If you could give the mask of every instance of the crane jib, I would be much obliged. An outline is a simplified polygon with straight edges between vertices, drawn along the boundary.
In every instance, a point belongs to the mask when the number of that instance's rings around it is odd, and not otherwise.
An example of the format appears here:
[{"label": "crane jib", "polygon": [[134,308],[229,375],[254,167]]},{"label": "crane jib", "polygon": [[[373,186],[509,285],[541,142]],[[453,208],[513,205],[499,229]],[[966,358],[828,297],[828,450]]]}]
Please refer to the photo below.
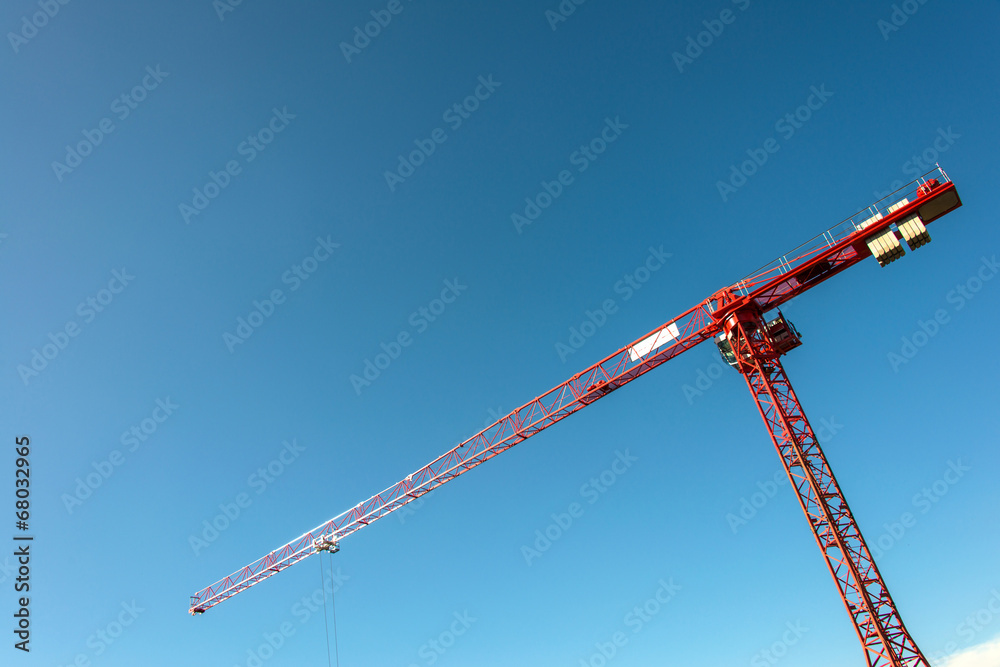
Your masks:
[{"label": "crane jib", "polygon": [[737,311],[767,312],[871,255],[884,265],[903,253],[898,241],[903,240],[913,249],[929,241],[924,225],[962,205],[954,185],[939,167],[730,286],[719,291],[701,303],[503,417],[401,481],[190,597],[189,614],[199,614],[317,552],[339,550],[339,540],[510,448],[693,347],[719,334],[727,317]]}]

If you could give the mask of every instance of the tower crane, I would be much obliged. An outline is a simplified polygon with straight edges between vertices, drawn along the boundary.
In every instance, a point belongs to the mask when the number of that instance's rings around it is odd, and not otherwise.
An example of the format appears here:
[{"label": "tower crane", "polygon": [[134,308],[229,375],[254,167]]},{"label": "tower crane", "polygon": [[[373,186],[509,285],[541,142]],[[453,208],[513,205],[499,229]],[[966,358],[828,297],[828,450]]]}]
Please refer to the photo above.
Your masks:
[{"label": "tower crane", "polygon": [[191,596],[189,614],[200,614],[314,554],[339,551],[342,539],[518,444],[701,343],[713,339],[724,359],[744,377],[853,623],[869,667],[931,667],[905,627],[887,587],[779,358],[802,344],[798,331],[781,313],[779,306],[872,255],[883,267],[905,255],[903,242],[913,251],[931,241],[926,225],[963,205],[954,184],[939,166],[707,299],[503,417],[397,483]]}]

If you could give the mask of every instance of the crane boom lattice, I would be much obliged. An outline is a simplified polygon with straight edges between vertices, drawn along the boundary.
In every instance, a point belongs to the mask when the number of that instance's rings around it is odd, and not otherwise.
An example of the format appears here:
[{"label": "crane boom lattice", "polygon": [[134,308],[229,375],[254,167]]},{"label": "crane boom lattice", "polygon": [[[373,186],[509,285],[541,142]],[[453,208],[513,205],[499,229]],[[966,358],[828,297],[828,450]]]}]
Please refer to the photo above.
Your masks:
[{"label": "crane boom lattice", "polygon": [[700,343],[714,339],[727,362],[744,375],[863,646],[868,667],[930,667],[906,629],[825,456],[780,363],[780,357],[801,344],[797,330],[780,315],[768,321],[765,314],[872,255],[882,267],[905,255],[904,243],[913,251],[931,241],[925,225],[963,205],[954,184],[938,167],[756,271],[505,416],[399,482],[192,596],[189,612],[198,615],[315,553],[339,551],[342,539],[551,426]]}]

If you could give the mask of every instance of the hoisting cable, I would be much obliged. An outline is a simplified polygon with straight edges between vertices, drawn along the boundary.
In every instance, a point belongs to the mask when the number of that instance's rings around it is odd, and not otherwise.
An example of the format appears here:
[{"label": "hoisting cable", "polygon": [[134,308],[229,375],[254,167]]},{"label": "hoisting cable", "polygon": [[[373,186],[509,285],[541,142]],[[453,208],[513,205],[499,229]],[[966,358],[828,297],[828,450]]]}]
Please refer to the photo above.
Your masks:
[{"label": "hoisting cable", "polygon": [[337,667],[339,667],[339,641],[338,637],[335,600],[336,587],[332,569],[332,554],[328,555],[328,560],[330,563],[331,585],[331,608],[334,626],[334,652]]},{"label": "hoisting cable", "polygon": [[[332,667],[332,663],[329,638],[329,624],[327,616],[326,587],[325,583],[326,581],[323,566],[322,552],[319,557],[321,576],[321,589],[323,592],[324,623],[326,632],[326,644],[328,656],[328,665]],[[335,627],[335,644],[336,642],[336,625]],[[339,654],[338,656],[337,665],[339,666]]]}]

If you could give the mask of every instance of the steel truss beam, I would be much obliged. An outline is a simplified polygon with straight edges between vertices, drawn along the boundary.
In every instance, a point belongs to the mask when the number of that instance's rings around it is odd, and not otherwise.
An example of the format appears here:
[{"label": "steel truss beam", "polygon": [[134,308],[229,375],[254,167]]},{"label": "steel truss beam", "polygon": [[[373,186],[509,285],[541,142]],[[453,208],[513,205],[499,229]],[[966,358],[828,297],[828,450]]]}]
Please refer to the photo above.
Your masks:
[{"label": "steel truss beam", "polygon": [[558,422],[698,344],[712,338],[718,328],[706,304],[695,307],[510,413],[392,486],[197,593],[192,597],[188,613],[199,614],[287,568],[396,510]]},{"label": "steel truss beam", "polygon": [[764,333],[764,322],[761,318],[735,317],[731,340],[745,378],[831,573],[853,622],[870,667],[929,667],[929,664],[907,631],[810,424],[780,362],[779,355],[771,346]]},{"label": "steel truss beam", "polygon": [[[768,312],[870,256],[869,240],[916,216],[926,224],[962,205],[955,186],[939,166],[931,171],[707,299],[628,346],[621,349],[507,415],[392,486],[191,596],[189,613],[198,615],[317,552],[338,550],[340,540],[523,441],[702,342],[712,339],[733,316]],[[818,455],[816,479],[798,481],[789,473],[842,591],[850,584],[858,595],[844,600],[856,621],[880,629],[875,634],[890,653],[897,642],[903,662],[868,662],[873,667],[927,665],[903,629],[901,639],[894,627],[903,628],[847,507],[775,356],[773,366],[781,375],[773,380],[757,366],[757,371],[741,370],[747,376],[780,453],[779,432],[799,443],[807,465]],[[823,526],[840,540],[837,547],[843,555],[836,569],[818,531]],[[818,499],[832,487],[840,501],[808,504],[802,495],[807,486]],[[865,600],[884,598],[892,611],[888,617],[881,603],[874,606]],[[783,455],[787,469],[797,459],[789,452]],[[858,626],[863,643],[871,633]],[[846,515],[845,533],[836,531]],[[770,422],[764,406],[772,406]],[[858,604],[863,604],[865,617],[861,618]],[[809,508],[818,514],[815,524]],[[913,654],[919,658],[916,662],[906,657]],[[872,655],[867,642],[866,653]]]}]

